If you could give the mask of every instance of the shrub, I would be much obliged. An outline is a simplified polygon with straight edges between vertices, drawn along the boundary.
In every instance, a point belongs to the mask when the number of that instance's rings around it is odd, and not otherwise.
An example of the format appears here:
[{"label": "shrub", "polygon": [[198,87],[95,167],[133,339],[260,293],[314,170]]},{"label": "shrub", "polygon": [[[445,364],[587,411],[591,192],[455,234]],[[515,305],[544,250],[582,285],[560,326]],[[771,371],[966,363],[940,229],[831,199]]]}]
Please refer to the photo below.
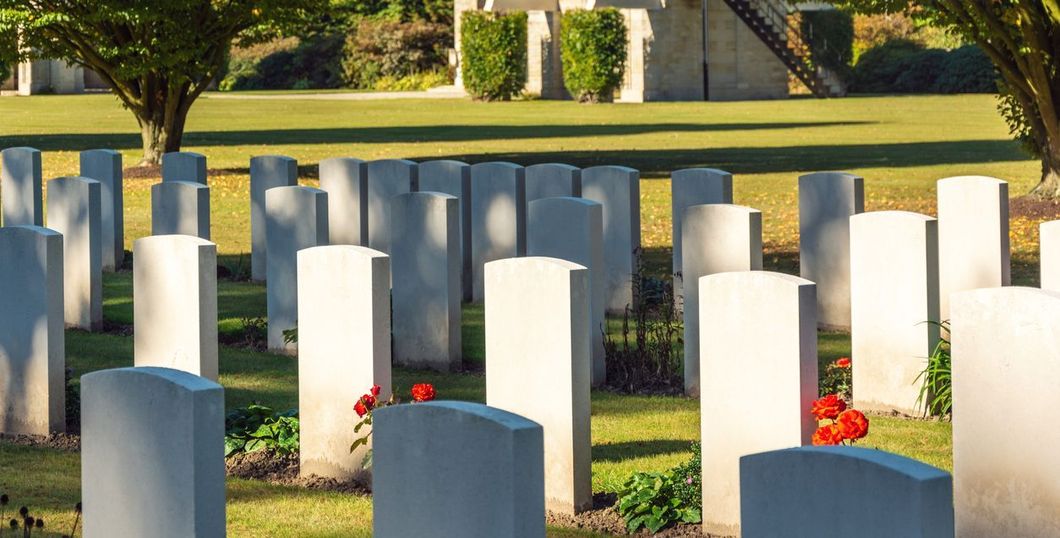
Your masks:
[{"label": "shrub", "polygon": [[403,77],[384,76],[377,80],[374,87],[378,91],[421,91],[436,87],[445,85],[451,82],[448,73],[440,71],[434,71],[411,74]]},{"label": "shrub", "polygon": [[525,12],[497,13],[478,11],[466,11],[462,17],[462,31],[461,40],[464,86],[474,98],[482,100],[509,100],[523,90],[527,77],[527,16]]},{"label": "shrub", "polygon": [[692,443],[693,457],[691,461],[662,473],[640,472],[633,474],[627,481],[619,492],[617,510],[624,519],[629,532],[634,533],[643,528],[654,534],[663,529],[678,523],[697,523],[701,521],[701,486],[700,449],[699,443]]},{"label": "shrub", "polygon": [[304,40],[290,37],[247,48],[232,48],[226,73],[218,87],[223,91],[265,89],[291,89],[298,85],[308,89],[337,88],[341,82],[340,72],[341,38],[333,36],[318,36]]},{"label": "shrub", "polygon": [[283,412],[275,412],[272,408],[252,403],[249,407],[232,410],[225,418],[225,458],[240,452],[248,453],[269,449],[283,455],[295,453],[299,448],[299,423],[297,410],[290,410]]},{"label": "shrub", "polygon": [[950,51],[939,49],[926,49],[920,44],[903,40],[895,40],[866,52],[855,65],[853,90],[858,92],[929,93],[997,93],[997,75],[991,62],[977,46],[971,45]]},{"label": "shrub", "polygon": [[576,10],[565,13],[562,18],[561,35],[561,54],[564,82],[568,91],[580,102],[610,102],[622,82],[627,54],[627,31],[623,17],[617,9],[609,8],[598,10]]},{"label": "shrub", "polygon": [[834,10],[825,10],[806,11],[801,13],[802,34],[806,37],[812,61],[817,66],[823,67],[844,76],[848,75],[853,59],[854,28],[853,17],[846,11]]},{"label": "shrub", "polygon": [[447,64],[447,51],[452,38],[451,29],[444,25],[419,20],[408,22],[393,20],[364,18],[357,24],[354,31],[346,39],[342,63],[343,77],[347,85],[358,88],[376,88],[380,79],[400,80],[428,73],[437,73],[443,70]]},{"label": "shrub", "polygon": [[948,52],[938,49],[925,49],[899,62],[901,72],[894,81],[894,85],[889,91],[901,93],[928,93],[934,91],[935,84],[941,72],[942,65],[946,60]]},{"label": "shrub", "polygon": [[859,59],[854,68],[852,91],[877,93],[893,91],[896,79],[903,74],[914,57],[923,50],[922,46],[911,41],[899,39],[891,41],[865,52]]},{"label": "shrub", "polygon": [[892,41],[899,40],[913,42],[918,42],[918,29],[915,22],[908,16],[902,13],[886,13],[888,14],[856,15],[853,20],[854,32],[853,48],[854,54],[854,60],[857,61],[863,53]]},{"label": "shrub", "polygon": [[998,89],[997,81],[998,75],[993,64],[987,55],[976,45],[966,45],[948,53],[941,67],[941,71],[935,83],[934,91],[941,93],[997,93]]},{"label": "shrub", "polygon": [[828,364],[822,373],[819,385],[819,393],[823,396],[829,394],[836,394],[841,398],[848,399],[852,399],[852,374],[851,361],[849,357],[842,357]]}]

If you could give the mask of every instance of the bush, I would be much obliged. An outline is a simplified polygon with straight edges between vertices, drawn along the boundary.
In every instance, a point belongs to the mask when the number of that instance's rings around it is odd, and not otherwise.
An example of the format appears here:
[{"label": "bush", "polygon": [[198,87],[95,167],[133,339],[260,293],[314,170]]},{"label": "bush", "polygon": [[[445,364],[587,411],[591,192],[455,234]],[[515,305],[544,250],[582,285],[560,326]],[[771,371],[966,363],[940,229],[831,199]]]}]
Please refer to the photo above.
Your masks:
[{"label": "bush", "polygon": [[967,45],[950,52],[941,68],[941,72],[936,80],[934,91],[941,93],[998,93],[998,87],[997,81],[998,77],[997,71],[988,56],[976,45]]},{"label": "bush", "polygon": [[888,42],[865,52],[859,59],[854,69],[851,91],[877,93],[893,91],[896,79],[903,74],[914,57],[924,50],[922,46],[914,42],[902,39],[896,39]]},{"label": "bush", "polygon": [[283,412],[275,412],[271,408],[252,403],[249,407],[232,410],[225,418],[225,458],[240,452],[248,453],[269,449],[284,455],[291,454],[299,450],[299,423],[297,410],[290,410]]},{"label": "bush", "polygon": [[482,100],[509,100],[523,90],[527,77],[527,16],[525,12],[497,13],[478,11],[468,11],[463,14],[461,42],[464,86],[474,98]]},{"label": "bush", "polygon": [[580,102],[610,102],[622,82],[627,55],[627,31],[623,17],[617,9],[609,8],[598,10],[576,10],[565,13],[562,18],[561,29],[561,54],[564,82],[568,91]]},{"label": "bush", "polygon": [[629,533],[634,533],[643,528],[654,534],[663,529],[678,523],[697,523],[701,521],[701,497],[702,493],[700,456],[701,450],[699,443],[692,443],[693,459],[687,463],[661,473],[638,472],[630,477],[619,492],[617,511],[624,517]]},{"label": "bush", "polygon": [[318,36],[305,40],[291,37],[276,40],[252,47],[232,49],[226,73],[218,87],[223,91],[267,89],[320,89],[341,87],[340,58],[342,47],[342,39],[335,36]]},{"label": "bush", "polygon": [[448,62],[447,53],[452,37],[451,27],[419,20],[408,22],[394,20],[365,18],[358,23],[353,33],[347,37],[342,62],[343,78],[348,85],[362,89],[376,88],[379,81],[385,78],[392,82],[418,76],[423,77],[428,73],[435,74],[444,70]]},{"label": "bush", "polygon": [[970,45],[951,51],[939,49],[926,49],[920,44],[905,40],[895,40],[865,52],[859,60],[854,70],[854,83],[851,91],[878,93],[997,93],[997,75],[991,62],[977,46]]},{"label": "bush", "polygon": [[425,72],[412,74],[399,78],[391,76],[385,76],[376,81],[374,88],[378,91],[421,91],[451,83],[451,80],[447,72],[436,70],[438,71]]},{"label": "bush", "polygon": [[806,11],[801,13],[801,25],[802,35],[806,36],[807,44],[810,50],[811,59],[814,65],[826,68],[843,76],[847,76],[854,58],[854,28],[853,17],[846,11],[834,10],[825,10]]}]

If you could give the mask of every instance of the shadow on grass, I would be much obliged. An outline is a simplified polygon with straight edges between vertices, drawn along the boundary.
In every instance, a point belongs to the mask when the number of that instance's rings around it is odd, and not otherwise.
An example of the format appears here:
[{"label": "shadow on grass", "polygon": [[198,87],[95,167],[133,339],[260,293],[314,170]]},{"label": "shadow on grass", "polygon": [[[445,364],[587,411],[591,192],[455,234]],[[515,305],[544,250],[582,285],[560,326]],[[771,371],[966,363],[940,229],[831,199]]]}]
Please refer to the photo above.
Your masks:
[{"label": "shadow on grass", "polygon": [[619,462],[637,458],[648,457],[685,452],[689,452],[692,440],[653,440],[649,441],[637,441],[596,445],[592,446],[592,458],[594,462],[606,461],[611,462]]}]

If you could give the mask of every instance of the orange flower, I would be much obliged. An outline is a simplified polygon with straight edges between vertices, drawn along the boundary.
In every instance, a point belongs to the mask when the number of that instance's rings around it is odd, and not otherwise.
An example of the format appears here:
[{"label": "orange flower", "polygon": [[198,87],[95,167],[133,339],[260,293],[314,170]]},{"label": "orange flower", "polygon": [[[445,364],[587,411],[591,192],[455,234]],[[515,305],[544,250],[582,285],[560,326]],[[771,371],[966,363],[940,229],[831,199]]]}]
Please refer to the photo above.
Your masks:
[{"label": "orange flower", "polygon": [[810,412],[819,420],[830,419],[835,419],[847,408],[846,403],[835,394],[831,394],[814,401]]},{"label": "orange flower", "polygon": [[847,357],[843,357],[838,359],[834,362],[834,366],[838,368],[851,368],[851,359]]},{"label": "orange flower", "polygon": [[837,426],[841,434],[844,439],[855,440],[863,438],[868,434],[869,428],[869,420],[859,411],[852,409],[841,413],[837,420]]},{"label": "orange flower", "polygon": [[842,443],[843,437],[840,433],[838,426],[831,424],[820,427],[813,435],[811,443],[815,446],[823,446],[838,445]]},{"label": "orange flower", "polygon": [[414,401],[419,402],[425,402],[433,400],[435,397],[435,389],[431,384],[423,383],[413,385],[411,392]]},{"label": "orange flower", "polygon": [[363,417],[367,414],[368,410],[362,402],[358,401],[354,408],[359,417]]}]

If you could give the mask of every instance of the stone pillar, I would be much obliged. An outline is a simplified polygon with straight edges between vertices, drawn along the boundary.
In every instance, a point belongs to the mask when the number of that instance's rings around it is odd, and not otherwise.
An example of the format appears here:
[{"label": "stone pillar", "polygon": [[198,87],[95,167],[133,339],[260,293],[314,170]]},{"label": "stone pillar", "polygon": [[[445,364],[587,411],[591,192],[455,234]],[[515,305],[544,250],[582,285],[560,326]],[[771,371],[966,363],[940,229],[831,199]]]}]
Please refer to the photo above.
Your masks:
[{"label": "stone pillar", "polygon": [[[701,400],[703,495],[703,531],[711,535],[740,536],[740,502],[739,459],[745,455],[809,444],[817,425],[809,410],[818,393],[818,373],[815,284],[797,277],[772,272],[751,271],[714,274],[700,279],[700,350],[702,394],[710,396]],[[747,389],[750,385],[769,398],[747,400]]]},{"label": "stone pillar", "polygon": [[368,245],[368,235],[367,163],[359,159],[351,158],[332,158],[320,162],[320,189],[328,193],[329,211],[329,233],[331,237],[331,244],[340,245]]},{"label": "stone pillar", "polygon": [[475,403],[461,402],[428,402],[423,404],[392,406],[378,410],[374,416],[373,501],[373,535],[377,538],[404,538],[416,536],[446,536],[468,538],[543,538],[545,534],[545,505],[542,426],[517,415]]},{"label": "stone pillar", "polygon": [[274,187],[266,192],[266,205],[267,281],[268,347],[271,351],[293,353],[297,345],[284,343],[283,331],[297,328],[297,252],[306,248],[329,245],[327,192],[304,186]]},{"label": "stone pillar", "polygon": [[[253,157],[250,161],[250,216],[251,238],[251,278],[256,281],[265,281],[267,263],[265,191],[277,187],[296,186],[298,181],[298,165],[296,160],[290,157],[270,155]],[[323,183],[323,173],[321,173],[321,183]]]},{"label": "stone pillar", "polygon": [[525,168],[512,163],[492,162],[476,164],[471,167],[471,246],[473,289],[473,301],[481,303],[483,299],[484,279],[484,264],[501,259],[524,256],[526,251],[526,207]]},{"label": "stone pillar", "polygon": [[65,321],[68,326],[96,332],[102,329],[102,274],[101,183],[95,180],[79,177],[67,177],[50,180],[48,184],[48,202],[47,211],[49,228],[63,235],[64,285],[64,303]]},{"label": "stone pillar", "polygon": [[4,226],[0,231],[0,294],[5,307],[0,310],[0,367],[4,372],[4,381],[0,385],[0,428],[4,433],[44,435],[65,431],[65,354],[63,300],[63,236],[54,230],[33,226]]},{"label": "stone pillar", "polygon": [[462,262],[462,297],[464,301],[470,302],[472,298],[471,223],[471,166],[465,163],[456,161],[443,160],[423,162],[419,164],[419,190],[425,192],[437,192],[447,194],[458,198],[459,208],[461,256]]},{"label": "stone pillar", "polygon": [[881,211],[854,215],[850,220],[851,356],[853,360],[853,394],[856,406],[862,410],[915,414],[922,380],[918,379],[939,338],[938,247],[938,228],[936,219],[921,214],[899,211]]},{"label": "stone pillar", "polygon": [[418,165],[413,161],[392,159],[367,162],[367,219],[368,225],[367,236],[368,242],[366,246],[389,254],[391,234],[389,228],[390,218],[389,213],[392,198],[398,195],[418,191]]},{"label": "stone pillar", "polygon": [[937,182],[940,286],[940,313],[943,320],[949,319],[949,297],[955,292],[983,288],[1007,286],[1011,284],[1008,183],[995,178],[976,176],[966,176],[943,179]]},{"label": "stone pillar", "polygon": [[1057,422],[1060,409],[1055,403],[1060,376],[1060,294],[1029,288],[995,288],[954,293],[951,304],[953,419],[953,464],[956,535],[962,537],[997,536],[1018,537],[1059,536],[1060,532],[1060,429],[1044,426]]},{"label": "stone pillar", "polygon": [[152,186],[151,191],[152,219],[152,235],[187,235],[199,237],[206,240],[210,240],[210,200],[209,187],[201,183],[184,181],[165,181]]},{"label": "stone pillar", "polygon": [[393,282],[393,312],[394,363],[401,366],[431,369],[446,372],[459,370],[462,365],[461,326],[461,259],[459,245],[459,203],[457,198],[440,193],[420,192],[396,196],[391,200],[390,221]]},{"label": "stone pillar", "polygon": [[1045,222],[1040,225],[1040,286],[1042,290],[1060,291],[1060,220]]},{"label": "stone pillar", "polygon": [[140,238],[134,242],[133,276],[134,316],[134,366],[158,366],[184,371],[215,381],[218,377],[217,250],[216,244],[200,238],[184,235],[163,235]]},{"label": "stone pillar", "polygon": [[[820,446],[785,449],[745,456],[740,460],[741,536],[745,538],[769,537],[816,538],[823,536],[865,536],[927,538],[954,538],[952,478],[949,473],[912,459],[882,451],[848,446]],[[836,517],[838,514],[857,514],[857,517]]]},{"label": "stone pillar", "polygon": [[177,181],[182,181],[199,183],[205,185],[207,184],[207,158],[202,154],[191,152],[172,152],[163,154],[161,168],[162,182]]},{"label": "stone pillar", "polygon": [[864,181],[861,177],[841,172],[822,172],[801,176],[798,183],[800,244],[799,259],[801,276],[818,284],[818,321],[823,329],[849,329],[851,320],[850,263],[850,217],[864,212]]},{"label": "stone pillar", "polygon": [[82,417],[81,476],[85,538],[121,536],[196,537],[223,537],[225,533],[224,389],[217,383],[189,373],[165,368],[144,367],[112,369],[85,374],[81,379]]},{"label": "stone pillar", "polygon": [[676,170],[671,176],[672,202],[673,289],[676,303],[680,310],[683,306],[683,287],[680,271],[683,266],[682,257],[682,234],[681,225],[684,212],[690,206],[706,204],[733,204],[732,175],[722,170],[703,168]]},{"label": "stone pillar", "polygon": [[488,405],[519,414],[540,424],[544,428],[545,458],[545,499],[548,510],[571,514],[592,508],[590,414],[591,351],[590,346],[590,275],[586,268],[564,260],[531,257],[494,261],[485,266],[485,285],[488,301],[485,306],[486,346],[486,393]]},{"label": "stone pillar", "polygon": [[80,176],[100,181],[101,199],[101,222],[102,266],[104,271],[112,272],[121,268],[124,257],[123,178],[122,155],[117,151],[101,149],[80,152]]},{"label": "stone pillar", "polygon": [[4,226],[44,226],[44,214],[42,200],[42,173],[41,152],[37,149],[25,147],[16,147],[0,150],[0,192],[4,193],[0,201]]},{"label": "stone pillar", "polygon": [[[685,297],[683,316],[684,328],[684,385],[686,394],[693,397],[700,397],[700,383],[699,374],[700,358],[699,279],[704,276],[726,272],[762,270],[762,215],[760,211],[748,207],[728,204],[707,204],[691,206],[685,210],[682,225],[682,257]],[[708,323],[714,320],[703,320]]]},{"label": "stone pillar", "polygon": [[527,231],[527,255],[562,259],[582,266],[588,269],[590,276],[590,345],[592,360],[591,382],[593,386],[602,386],[606,381],[607,371],[605,362],[604,335],[606,328],[604,286],[604,273],[602,223],[602,205],[592,201],[568,197],[538,199],[528,204]]},{"label": "stone pillar", "polygon": [[360,419],[354,411],[358,399],[375,385],[381,386],[380,401],[389,399],[391,390],[390,259],[383,253],[359,246],[336,245],[307,248],[298,252],[298,318],[299,322],[298,369],[300,424],[300,473],[344,480],[367,478],[367,473],[362,466],[368,447],[364,445],[351,453],[350,447],[357,438],[368,433],[367,429],[355,434],[353,427]]},{"label": "stone pillar", "polygon": [[563,81],[560,36],[561,14],[556,11],[528,10],[527,15],[527,37],[528,41],[527,56],[527,80],[526,91],[530,94],[546,99],[564,99],[569,97]]},{"label": "stone pillar", "polygon": [[636,268],[636,258],[641,246],[641,230],[639,172],[635,169],[617,166],[599,166],[582,170],[582,198],[602,203],[605,276],[604,294],[607,313],[624,314],[626,308],[634,303],[632,279]]},{"label": "stone pillar", "polygon": [[554,197],[581,197],[582,188],[581,169],[570,165],[554,163],[530,165],[525,168],[526,197],[527,203],[540,199]]}]

